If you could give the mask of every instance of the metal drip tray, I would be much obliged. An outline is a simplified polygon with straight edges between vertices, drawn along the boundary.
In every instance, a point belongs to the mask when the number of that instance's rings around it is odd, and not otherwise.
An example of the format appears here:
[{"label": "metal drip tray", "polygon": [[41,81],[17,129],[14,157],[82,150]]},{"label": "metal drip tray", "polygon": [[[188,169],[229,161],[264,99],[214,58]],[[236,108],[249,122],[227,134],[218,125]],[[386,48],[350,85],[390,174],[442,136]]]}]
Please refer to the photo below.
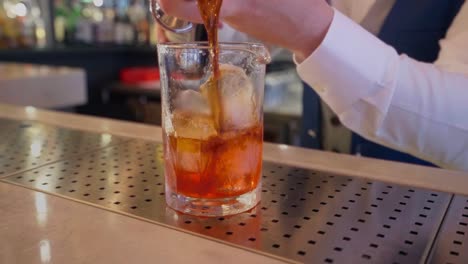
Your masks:
[{"label": "metal drip tray", "polygon": [[0,178],[4,177],[12,173],[29,169],[69,157],[97,150],[103,147],[123,142],[127,139],[107,134],[89,133],[85,133],[80,131],[54,127],[36,122],[26,121],[22,122],[5,119],[0,119]]},{"label": "metal drip tray", "polygon": [[468,240],[468,197],[464,196],[455,196],[452,201],[436,241],[434,247],[429,263],[458,263],[463,264],[468,263],[468,254],[467,250]]},{"label": "metal drip tray", "polygon": [[279,256],[295,261],[311,263],[416,263],[426,260],[452,195],[419,189],[341,176],[268,163],[264,163],[262,203],[249,212],[229,217],[211,218],[201,218],[180,214],[166,207],[164,197],[164,178],[161,153],[163,145],[140,140],[133,140],[128,142],[64,160],[10,176],[5,181],[82,201],[120,212],[137,216],[156,222],[197,233],[262,252]]}]

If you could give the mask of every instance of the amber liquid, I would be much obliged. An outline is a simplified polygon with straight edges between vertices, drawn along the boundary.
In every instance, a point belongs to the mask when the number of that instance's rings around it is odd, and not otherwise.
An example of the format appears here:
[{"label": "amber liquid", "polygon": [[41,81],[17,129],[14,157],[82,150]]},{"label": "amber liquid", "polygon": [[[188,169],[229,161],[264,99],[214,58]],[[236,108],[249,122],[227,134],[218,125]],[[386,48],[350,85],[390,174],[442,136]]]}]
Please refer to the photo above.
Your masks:
[{"label": "amber liquid", "polygon": [[204,23],[207,32],[210,51],[210,58],[212,65],[213,74],[208,91],[208,99],[216,129],[220,133],[223,126],[221,126],[223,118],[223,109],[221,101],[221,97],[218,86],[218,80],[220,76],[219,63],[219,51],[218,36],[219,16],[222,3],[222,0],[197,0],[200,13]]},{"label": "amber liquid", "polygon": [[263,126],[260,124],[253,127],[209,137],[205,140],[192,139],[168,135],[164,135],[166,152],[165,159],[165,167],[167,184],[174,192],[195,198],[225,198],[238,196],[254,190],[258,185],[260,179],[262,164]]}]

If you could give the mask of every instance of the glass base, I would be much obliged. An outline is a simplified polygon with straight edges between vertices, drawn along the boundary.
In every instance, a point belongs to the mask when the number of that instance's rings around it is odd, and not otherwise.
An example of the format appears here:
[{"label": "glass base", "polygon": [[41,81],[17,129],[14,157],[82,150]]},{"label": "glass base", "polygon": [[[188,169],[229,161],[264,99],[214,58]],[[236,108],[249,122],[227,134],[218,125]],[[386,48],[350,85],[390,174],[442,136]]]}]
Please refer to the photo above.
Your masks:
[{"label": "glass base", "polygon": [[166,190],[166,203],[172,208],[180,212],[187,214],[199,216],[212,217],[231,215],[241,213],[249,210],[256,206],[260,202],[261,188],[261,184],[259,184],[256,189],[236,197],[213,199],[195,198],[175,193],[169,190]]}]

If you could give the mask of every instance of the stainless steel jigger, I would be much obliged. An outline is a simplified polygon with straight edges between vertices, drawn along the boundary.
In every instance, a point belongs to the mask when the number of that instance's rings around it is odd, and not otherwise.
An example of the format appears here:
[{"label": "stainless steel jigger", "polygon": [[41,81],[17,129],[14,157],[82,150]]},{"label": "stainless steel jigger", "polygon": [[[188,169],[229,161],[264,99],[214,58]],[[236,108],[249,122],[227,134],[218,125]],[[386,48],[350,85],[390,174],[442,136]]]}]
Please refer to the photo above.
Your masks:
[{"label": "stainless steel jigger", "polygon": [[170,16],[166,15],[162,9],[161,8],[157,0],[150,0],[150,10],[155,20],[165,29],[177,34],[181,34],[186,33],[191,31],[194,27],[193,23],[182,20],[175,17]]}]

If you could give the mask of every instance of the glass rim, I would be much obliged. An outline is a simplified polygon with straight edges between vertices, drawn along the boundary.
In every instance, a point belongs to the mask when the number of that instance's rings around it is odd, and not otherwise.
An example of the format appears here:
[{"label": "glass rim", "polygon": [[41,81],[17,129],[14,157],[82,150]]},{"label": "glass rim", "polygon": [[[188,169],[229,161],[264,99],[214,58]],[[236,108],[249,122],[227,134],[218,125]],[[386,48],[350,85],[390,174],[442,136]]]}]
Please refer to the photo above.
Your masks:
[{"label": "glass rim", "polygon": [[[267,64],[271,62],[271,56],[265,44],[254,42],[220,42],[220,52],[229,51],[241,51],[250,53],[257,58],[257,62],[261,64]],[[196,42],[169,42],[165,43],[157,44],[157,50],[158,54],[163,54],[169,51],[179,51],[196,49],[199,50],[209,50],[210,48],[208,41],[198,41]]]},{"label": "glass rim", "polygon": [[[209,49],[210,47],[208,41],[195,41],[193,42],[172,42],[158,43],[157,46],[159,47],[178,49],[196,48],[199,49]],[[259,42],[219,42],[219,46],[223,49],[227,49],[234,48],[232,49],[243,48],[265,48],[267,47],[263,44]]]}]

